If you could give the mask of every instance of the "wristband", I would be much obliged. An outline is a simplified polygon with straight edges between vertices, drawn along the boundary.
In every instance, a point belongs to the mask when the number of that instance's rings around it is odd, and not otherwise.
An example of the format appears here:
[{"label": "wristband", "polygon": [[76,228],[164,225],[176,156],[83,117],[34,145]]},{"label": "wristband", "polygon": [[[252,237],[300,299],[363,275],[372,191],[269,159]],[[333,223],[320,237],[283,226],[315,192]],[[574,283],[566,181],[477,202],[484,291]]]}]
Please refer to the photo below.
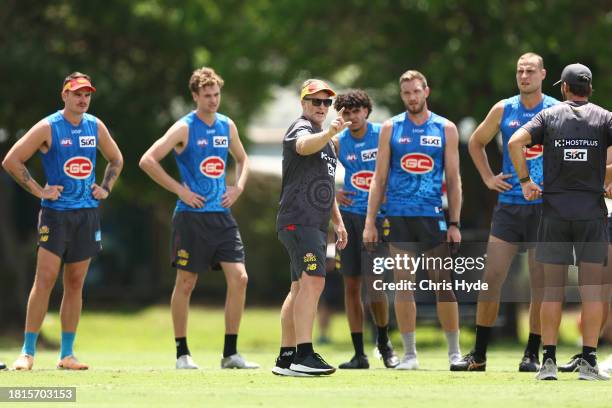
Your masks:
[{"label": "wristband", "polygon": [[531,180],[530,176],[525,176],[527,177],[524,177],[520,179],[519,180],[519,181],[521,184],[531,181]]},{"label": "wristband", "polygon": [[460,224],[457,220],[457,222],[453,221],[449,222],[448,223],[449,226],[454,226],[458,228],[459,230],[460,228]]}]

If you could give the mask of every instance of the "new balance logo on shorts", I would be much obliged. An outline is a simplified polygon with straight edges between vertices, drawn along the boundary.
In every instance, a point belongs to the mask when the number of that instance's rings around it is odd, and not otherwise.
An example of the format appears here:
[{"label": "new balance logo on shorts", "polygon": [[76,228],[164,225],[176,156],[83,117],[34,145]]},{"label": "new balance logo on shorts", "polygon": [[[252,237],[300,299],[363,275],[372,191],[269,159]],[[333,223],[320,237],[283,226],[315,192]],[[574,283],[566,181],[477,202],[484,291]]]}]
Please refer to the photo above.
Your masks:
[{"label": "new balance logo on shorts", "polygon": [[564,149],[564,160],[567,161],[587,161],[588,156],[588,152],[587,149]]}]

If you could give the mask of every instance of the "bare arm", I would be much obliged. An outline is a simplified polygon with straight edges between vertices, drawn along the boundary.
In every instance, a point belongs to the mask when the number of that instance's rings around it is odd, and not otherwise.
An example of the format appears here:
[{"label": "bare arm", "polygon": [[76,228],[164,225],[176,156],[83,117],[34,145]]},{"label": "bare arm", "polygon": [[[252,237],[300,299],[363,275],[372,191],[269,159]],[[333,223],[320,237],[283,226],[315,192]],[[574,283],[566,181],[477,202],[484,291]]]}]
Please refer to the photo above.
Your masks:
[{"label": "bare arm", "polygon": [[102,121],[98,120],[98,147],[101,153],[108,163],[105,171],[103,180],[99,187],[95,182],[92,188],[92,195],[97,199],[103,199],[107,198],[122,170],[123,166],[123,157],[116,143],[110,134],[107,128]]},{"label": "bare arm", "polygon": [[32,178],[25,164],[33,155],[36,151],[45,148],[50,148],[51,144],[51,130],[50,126],[46,120],[42,120],[35,125],[20,139],[13,146],[7,154],[2,163],[3,167],[15,181],[27,191],[36,197],[52,200],[57,200],[61,194],[64,186],[45,186],[44,188]]},{"label": "bare arm", "polygon": [[345,248],[347,244],[348,239],[348,235],[344,225],[342,217],[340,213],[338,205],[336,200],[334,200],[332,208],[331,217],[335,232],[337,236],[336,247],[341,250]]},{"label": "bare arm", "polygon": [[[524,152],[525,147],[531,144],[532,138],[529,132],[522,128],[519,128],[511,137],[508,143],[508,149],[511,159],[519,180],[529,177],[529,173]],[[541,190],[537,184],[530,180],[529,181],[520,183],[525,199],[530,200],[535,200],[541,196]]]},{"label": "bare arm", "polygon": [[184,202],[188,205],[195,208],[203,208],[205,199],[201,196],[190,191],[188,187],[180,183],[169,175],[159,163],[173,149],[178,146],[186,146],[188,138],[188,124],[181,122],[177,122],[159,139],[144,153],[139,163],[140,168],[144,171],[157,183],[169,191],[175,194]]},{"label": "bare arm", "polygon": [[[449,213],[449,221],[459,223],[462,203],[462,188],[459,163],[458,140],[459,140],[457,128],[453,122],[448,122],[445,126],[445,136],[446,142],[444,154],[445,164],[444,168],[446,180],[448,201]],[[449,226],[447,235],[450,242],[461,242],[461,235],[459,229],[455,226]]]},{"label": "bare arm", "polygon": [[485,149],[487,144],[492,140],[499,131],[504,108],[504,102],[500,101],[492,107],[484,120],[479,125],[471,136],[468,145],[468,149],[475,166],[480,174],[483,181],[489,189],[501,192],[509,190],[512,186],[504,180],[512,176],[501,174],[495,175],[491,169]]},{"label": "bare arm", "polygon": [[605,180],[605,185],[612,183],[612,146],[611,146],[607,148],[606,173]]},{"label": "bare arm", "polygon": [[248,168],[248,158],[240,139],[237,128],[232,120],[230,122],[230,139],[229,148],[230,152],[236,161],[236,177],[234,185],[228,187],[222,198],[222,206],[227,208],[232,206],[239,196],[244,190],[249,171]]},{"label": "bare arm", "polygon": [[300,155],[305,156],[313,154],[319,151],[338,133],[351,124],[351,122],[345,122],[342,116],[344,109],[343,107],[338,113],[336,118],[332,122],[328,130],[314,134],[306,135],[299,137],[296,142],[296,152]]}]

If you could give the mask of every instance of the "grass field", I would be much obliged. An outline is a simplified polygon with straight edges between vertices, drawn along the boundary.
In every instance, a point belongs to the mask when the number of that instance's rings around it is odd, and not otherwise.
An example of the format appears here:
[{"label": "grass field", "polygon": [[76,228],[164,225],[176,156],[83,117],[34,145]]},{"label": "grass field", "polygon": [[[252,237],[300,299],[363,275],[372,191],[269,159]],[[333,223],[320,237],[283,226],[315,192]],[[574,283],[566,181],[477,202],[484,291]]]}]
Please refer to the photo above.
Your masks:
[{"label": "grass field", "polygon": [[[57,350],[38,350],[33,372],[0,371],[0,386],[77,386],[77,406],[98,407],[127,407],[258,406],[311,407],[316,405],[362,407],[425,406],[429,408],[450,406],[537,407],[612,407],[612,383],[588,383],[576,380],[577,374],[561,374],[558,382],[536,382],[531,374],[523,374],[516,371],[521,349],[518,345],[497,345],[490,350],[487,373],[452,373],[448,371],[443,333],[432,327],[419,328],[417,332],[421,370],[412,372],[399,372],[382,368],[382,363],[370,358],[373,369],[356,372],[342,371],[326,378],[279,378],[270,373],[278,348],[278,310],[249,309],[244,318],[238,345],[241,353],[262,365],[262,369],[247,371],[218,369],[223,340],[223,313],[220,309],[193,308],[190,315],[189,344],[193,357],[202,369],[194,371],[178,371],[174,369],[174,348],[169,311],[166,307],[153,307],[137,312],[85,312],[81,321],[76,346],[77,355],[91,365],[91,370],[82,372],[65,372],[54,369],[57,356]],[[334,366],[350,357],[352,350],[344,316],[338,314],[333,320],[331,332],[334,345],[316,347],[318,351]],[[20,340],[0,339],[0,359],[10,364],[19,352]],[[56,312],[47,317],[43,330],[50,339],[59,339],[59,319]],[[474,336],[466,330],[461,336],[463,351],[468,351]],[[566,346],[557,352],[563,361],[579,348]],[[35,407],[52,406],[75,406],[74,403],[36,403]],[[572,321],[568,321],[563,331],[570,337],[574,334]],[[0,403],[0,407],[29,405],[21,403]],[[612,350],[602,348],[600,356],[604,356]],[[393,337],[394,343],[400,349],[399,338]]]}]

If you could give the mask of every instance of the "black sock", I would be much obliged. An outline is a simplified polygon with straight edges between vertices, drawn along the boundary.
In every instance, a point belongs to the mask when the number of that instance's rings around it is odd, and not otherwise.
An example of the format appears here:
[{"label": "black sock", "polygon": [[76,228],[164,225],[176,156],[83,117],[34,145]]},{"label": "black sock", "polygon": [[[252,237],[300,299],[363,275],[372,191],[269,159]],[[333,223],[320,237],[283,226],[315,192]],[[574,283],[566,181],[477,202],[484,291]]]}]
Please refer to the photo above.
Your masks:
[{"label": "black sock", "polygon": [[527,344],[524,355],[534,355],[538,358],[541,339],[541,335],[533,333],[530,332]]},{"label": "black sock", "polygon": [[181,337],[179,338],[175,338],[176,350],[176,352],[177,360],[180,356],[185,355],[190,355],[190,352],[187,345],[186,337]]},{"label": "black sock", "polygon": [[597,363],[596,349],[595,347],[583,346],[582,357],[585,360],[594,368]]},{"label": "black sock", "polygon": [[284,360],[293,361],[294,357],[296,353],[296,347],[280,347],[279,359]]},{"label": "black sock", "polygon": [[305,357],[313,353],[314,352],[312,343],[303,343],[301,344],[297,344],[297,351],[296,355],[301,358]]},{"label": "black sock", "polygon": [[486,360],[486,356],[487,348],[490,338],[491,331],[491,327],[476,325],[476,332],[475,355],[478,359],[482,360]]},{"label": "black sock", "polygon": [[353,345],[355,352],[355,354],[361,356],[365,355],[364,350],[363,337],[363,333],[361,332],[353,332],[352,334],[351,332],[351,337]]},{"label": "black sock", "polygon": [[544,345],[543,348],[543,355],[542,362],[544,362],[549,358],[551,358],[556,365],[556,345]]},{"label": "black sock", "polygon": [[389,340],[388,335],[388,325],[384,325],[386,326],[377,326],[377,344],[381,346],[386,346]]},{"label": "black sock", "polygon": [[227,334],[225,335],[224,346],[223,357],[227,357],[237,353],[237,334]]}]

